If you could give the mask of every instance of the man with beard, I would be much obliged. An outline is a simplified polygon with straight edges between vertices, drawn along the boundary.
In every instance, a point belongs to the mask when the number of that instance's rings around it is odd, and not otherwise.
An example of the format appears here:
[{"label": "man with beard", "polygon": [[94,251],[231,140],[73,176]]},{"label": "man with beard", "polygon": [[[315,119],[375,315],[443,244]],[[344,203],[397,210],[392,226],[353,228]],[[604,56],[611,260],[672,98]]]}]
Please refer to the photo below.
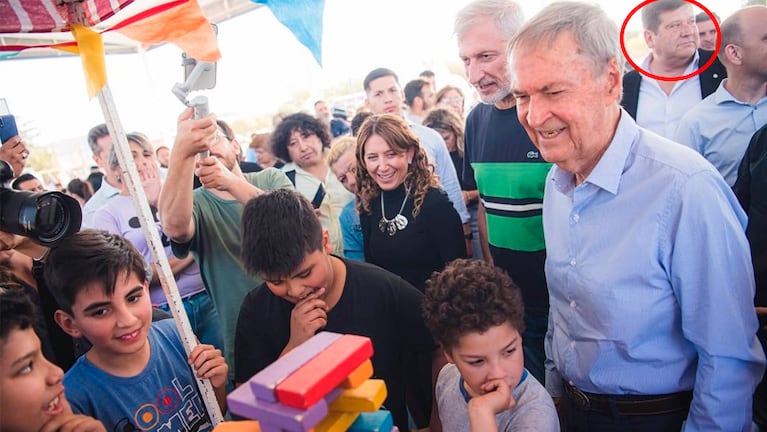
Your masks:
[{"label": "man with beard", "polygon": [[[177,135],[172,151],[166,182],[160,195],[159,210],[163,232],[171,239],[174,254],[181,259],[191,252],[198,264],[205,287],[211,297],[220,316],[225,346],[225,357],[233,373],[234,338],[239,308],[246,294],[254,287],[264,282],[258,277],[249,275],[239,259],[241,246],[240,219],[244,205],[252,198],[279,188],[293,188],[289,180],[280,170],[268,168],[258,172],[244,174],[238,165],[239,145],[235,140],[229,140],[212,115],[201,119],[192,119],[192,109],[187,109],[179,118]],[[196,173],[203,187],[193,189],[193,181]],[[204,151],[210,151],[208,158],[197,155]]]},{"label": "man with beard", "polygon": [[548,321],[548,293],[544,274],[545,248],[542,224],[542,203],[545,177],[550,167],[543,159],[518,121],[514,97],[511,92],[507,66],[506,46],[523,22],[521,7],[509,0],[477,0],[459,11],[455,21],[455,32],[458,41],[459,55],[464,64],[468,79],[478,92],[483,103],[475,107],[467,117],[465,135],[464,182],[480,192],[478,215],[479,234],[485,261],[504,269],[522,290],[525,307],[525,331],[523,336],[526,367],[540,382],[544,381],[544,354],[543,343]]}]

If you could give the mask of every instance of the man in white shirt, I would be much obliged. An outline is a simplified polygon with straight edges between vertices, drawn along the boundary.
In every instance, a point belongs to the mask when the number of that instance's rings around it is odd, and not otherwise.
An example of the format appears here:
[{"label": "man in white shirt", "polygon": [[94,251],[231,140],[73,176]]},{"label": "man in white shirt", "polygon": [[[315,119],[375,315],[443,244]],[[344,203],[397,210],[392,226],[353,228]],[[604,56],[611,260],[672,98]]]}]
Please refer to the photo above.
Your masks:
[{"label": "man in white shirt", "polygon": [[119,194],[119,183],[113,172],[109,166],[109,154],[112,147],[112,141],[106,124],[101,124],[92,128],[88,134],[88,143],[92,152],[94,161],[104,174],[100,188],[94,194],[86,203],[83,209],[83,217],[82,228],[87,228],[91,227],[93,214],[107,202],[111,198]]},{"label": "man in white shirt", "polygon": [[[700,74],[687,79],[669,81],[643,77],[636,70],[628,73],[623,77],[624,93],[621,104],[636,120],[637,124],[669,139],[675,131],[683,114],[703,99],[715,91],[722,79],[726,78],[726,70],[718,60],[714,59],[712,64]],[[712,58],[712,52],[698,50],[699,37],[692,5],[682,0],[659,0],[642,8],[641,13],[644,30],[644,39],[650,49],[650,53],[641,64],[641,69],[646,73],[662,77],[672,78],[685,76],[693,73],[705,65]]]}]

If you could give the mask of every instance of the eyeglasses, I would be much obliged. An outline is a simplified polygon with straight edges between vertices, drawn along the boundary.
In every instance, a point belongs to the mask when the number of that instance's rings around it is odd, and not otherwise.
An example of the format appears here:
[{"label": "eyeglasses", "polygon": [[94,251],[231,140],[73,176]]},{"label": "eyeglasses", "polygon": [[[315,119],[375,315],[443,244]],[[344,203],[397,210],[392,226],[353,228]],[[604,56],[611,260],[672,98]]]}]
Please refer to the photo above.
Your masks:
[{"label": "eyeglasses", "polygon": [[440,102],[443,103],[447,104],[456,103],[463,103],[463,98],[459,97],[444,97],[446,98],[442,98]]},{"label": "eyeglasses", "polygon": [[214,144],[218,143],[221,138],[225,139],[227,142],[231,142],[233,140],[232,139],[225,135],[222,131],[218,130],[217,130],[214,141]]}]

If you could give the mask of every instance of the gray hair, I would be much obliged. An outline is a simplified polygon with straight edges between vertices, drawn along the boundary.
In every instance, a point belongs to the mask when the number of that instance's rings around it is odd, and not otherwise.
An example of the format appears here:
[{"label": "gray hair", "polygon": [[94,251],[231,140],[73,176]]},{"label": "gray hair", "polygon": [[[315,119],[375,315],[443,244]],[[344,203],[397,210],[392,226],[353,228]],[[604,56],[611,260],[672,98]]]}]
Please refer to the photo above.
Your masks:
[{"label": "gray hair", "polygon": [[[127,141],[136,143],[143,149],[141,150],[152,152],[154,155],[154,151],[146,136],[137,132],[132,133],[128,133],[126,136]],[[119,161],[116,152],[116,142],[110,151],[109,156],[109,161],[110,167],[114,169],[119,166]]]},{"label": "gray hair", "polygon": [[509,0],[476,0],[462,8],[457,14],[454,23],[454,33],[460,39],[462,35],[481,20],[487,18],[493,18],[497,27],[500,31],[502,38],[507,41],[513,37],[524,21],[524,15],[519,5],[513,1]]},{"label": "gray hair", "polygon": [[523,45],[536,45],[543,43],[550,45],[555,41],[560,34],[567,32],[571,33],[579,47],[580,54],[586,57],[593,65],[594,76],[599,76],[613,58],[620,64],[621,55],[618,26],[598,6],[575,2],[557,2],[549,5],[542,10],[529,21],[525,23],[509,43],[509,52]]}]

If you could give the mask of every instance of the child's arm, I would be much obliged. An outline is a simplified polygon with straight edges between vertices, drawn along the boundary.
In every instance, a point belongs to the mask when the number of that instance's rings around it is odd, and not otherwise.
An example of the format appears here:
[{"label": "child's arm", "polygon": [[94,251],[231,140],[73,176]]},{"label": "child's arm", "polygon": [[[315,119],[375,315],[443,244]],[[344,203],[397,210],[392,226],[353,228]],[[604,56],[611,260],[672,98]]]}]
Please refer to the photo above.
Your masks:
[{"label": "child's arm", "polygon": [[211,385],[213,386],[216,398],[222,411],[226,412],[226,386],[228,375],[228,367],[220,350],[211,345],[199,344],[193,350],[189,357],[189,361],[196,373],[198,378],[205,379],[210,379]]},{"label": "child's arm", "polygon": [[474,397],[469,401],[468,410],[471,431],[476,432],[483,431],[494,432],[498,431],[498,426],[496,422],[495,415],[516,405],[516,401],[511,396],[511,390],[505,381],[501,379],[496,379],[483,384],[482,390],[488,392],[480,396]]}]

